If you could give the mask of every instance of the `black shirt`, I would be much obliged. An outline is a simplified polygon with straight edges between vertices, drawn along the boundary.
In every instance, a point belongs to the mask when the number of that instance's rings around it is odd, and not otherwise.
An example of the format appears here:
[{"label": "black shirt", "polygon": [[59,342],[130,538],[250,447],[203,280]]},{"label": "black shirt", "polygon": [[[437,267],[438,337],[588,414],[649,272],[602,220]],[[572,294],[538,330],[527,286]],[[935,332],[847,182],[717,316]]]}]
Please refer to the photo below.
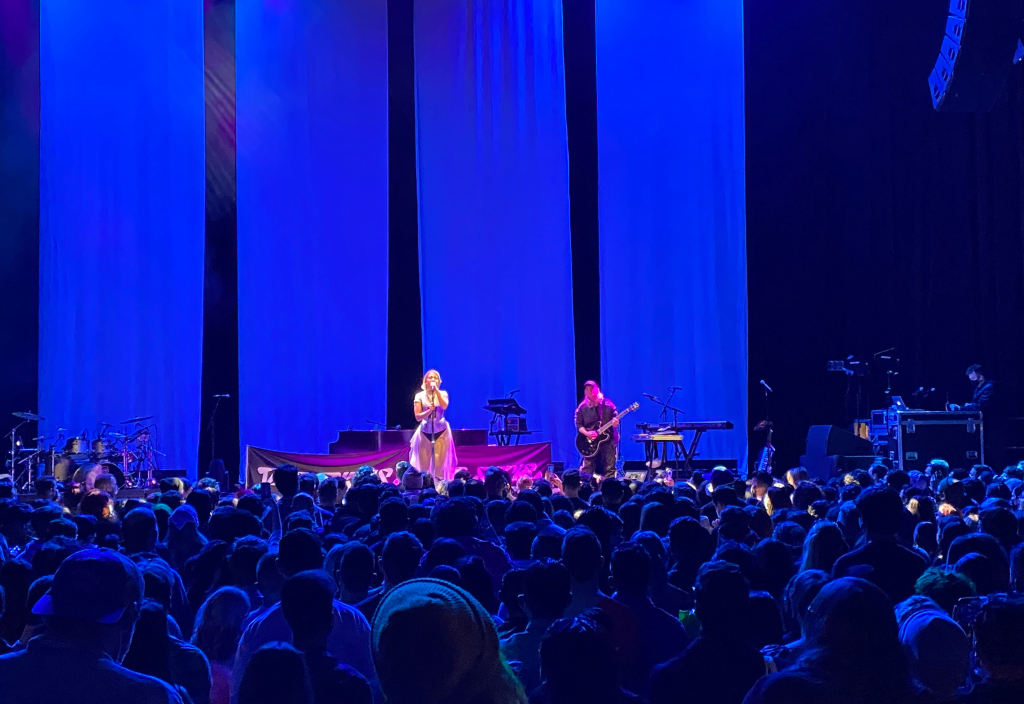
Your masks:
[{"label": "black shirt", "polygon": [[616,408],[614,404],[605,397],[595,405],[590,405],[585,399],[577,408],[575,414],[575,422],[577,428],[585,428],[589,430],[596,430],[602,425],[612,420],[615,416]]},{"label": "black shirt", "polygon": [[927,568],[927,562],[917,553],[899,545],[893,540],[874,540],[842,556],[836,561],[832,574],[833,579],[846,576],[863,578],[872,582],[888,594],[894,605],[914,595],[916,581]]},{"label": "black shirt", "polygon": [[973,393],[972,402],[965,404],[964,408],[968,410],[979,410],[985,412],[991,411],[993,398],[994,384],[991,380],[985,380],[982,384],[976,387]]}]

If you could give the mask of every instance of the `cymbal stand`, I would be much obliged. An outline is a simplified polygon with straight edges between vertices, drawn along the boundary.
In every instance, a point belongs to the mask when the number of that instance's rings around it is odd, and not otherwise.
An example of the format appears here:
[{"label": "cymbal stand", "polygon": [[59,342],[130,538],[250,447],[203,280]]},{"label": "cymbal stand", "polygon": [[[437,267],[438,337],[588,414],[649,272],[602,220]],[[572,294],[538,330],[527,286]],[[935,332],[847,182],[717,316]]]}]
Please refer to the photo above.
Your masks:
[{"label": "cymbal stand", "polygon": [[[143,486],[148,486],[152,480],[153,471],[160,468],[155,456],[165,454],[156,450],[153,438],[153,427],[150,427],[147,433],[142,436],[138,448],[140,450],[139,465],[139,479]],[[145,479],[143,479],[143,473],[145,473]]]},{"label": "cymbal stand", "polygon": [[17,487],[16,474],[17,443],[18,443],[16,432],[19,428],[29,422],[27,419],[22,421],[17,425],[7,434],[9,436],[11,444],[10,457],[10,468],[12,481]]},{"label": "cymbal stand", "polygon": [[130,482],[133,481],[130,474],[129,465],[129,455],[130,457],[129,444],[127,441],[127,434],[122,445],[121,452],[123,463],[123,470],[126,482]]}]

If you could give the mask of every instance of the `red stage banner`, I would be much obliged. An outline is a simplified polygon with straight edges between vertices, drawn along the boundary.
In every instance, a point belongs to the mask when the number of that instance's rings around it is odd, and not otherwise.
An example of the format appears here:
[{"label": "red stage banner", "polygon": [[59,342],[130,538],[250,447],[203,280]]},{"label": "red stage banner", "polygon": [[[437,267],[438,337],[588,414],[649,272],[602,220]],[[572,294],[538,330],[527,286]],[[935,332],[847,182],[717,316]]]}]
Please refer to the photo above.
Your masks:
[{"label": "red stage banner", "polygon": [[[274,468],[285,463],[296,465],[301,472],[322,473],[329,475],[351,477],[363,465],[372,466],[383,481],[396,484],[398,480],[395,467],[400,461],[409,459],[409,450],[404,448],[379,452],[337,455],[290,453],[247,446],[246,461],[246,485],[250,487],[259,482],[271,480]],[[514,480],[524,473],[536,479],[541,477],[552,461],[550,443],[537,443],[515,446],[466,446],[457,448],[458,469],[467,469],[475,477],[482,479],[487,468],[491,466],[498,466],[509,472]]]}]

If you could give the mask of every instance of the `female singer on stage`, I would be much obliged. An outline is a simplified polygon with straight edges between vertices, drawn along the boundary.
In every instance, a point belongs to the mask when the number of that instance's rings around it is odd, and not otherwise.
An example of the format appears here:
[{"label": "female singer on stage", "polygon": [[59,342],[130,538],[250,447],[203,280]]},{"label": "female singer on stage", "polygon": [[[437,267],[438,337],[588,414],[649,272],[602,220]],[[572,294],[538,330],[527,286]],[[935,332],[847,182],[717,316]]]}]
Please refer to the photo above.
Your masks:
[{"label": "female singer on stage", "polygon": [[429,473],[439,480],[445,480],[453,475],[457,460],[451,430],[444,416],[449,404],[449,398],[447,392],[440,390],[441,379],[438,371],[430,370],[426,374],[421,385],[421,391],[414,397],[414,413],[419,425],[412,439],[410,462],[419,471]]}]

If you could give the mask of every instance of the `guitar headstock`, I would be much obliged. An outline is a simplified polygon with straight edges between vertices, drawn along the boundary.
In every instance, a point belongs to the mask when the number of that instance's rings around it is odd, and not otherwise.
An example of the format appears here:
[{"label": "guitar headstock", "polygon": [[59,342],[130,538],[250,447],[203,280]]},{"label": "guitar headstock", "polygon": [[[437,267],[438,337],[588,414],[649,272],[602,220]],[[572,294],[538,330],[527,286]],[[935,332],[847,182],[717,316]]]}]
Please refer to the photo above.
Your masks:
[{"label": "guitar headstock", "polygon": [[637,410],[639,408],[639,404],[638,402],[634,402],[623,410],[622,413],[625,413]]}]

